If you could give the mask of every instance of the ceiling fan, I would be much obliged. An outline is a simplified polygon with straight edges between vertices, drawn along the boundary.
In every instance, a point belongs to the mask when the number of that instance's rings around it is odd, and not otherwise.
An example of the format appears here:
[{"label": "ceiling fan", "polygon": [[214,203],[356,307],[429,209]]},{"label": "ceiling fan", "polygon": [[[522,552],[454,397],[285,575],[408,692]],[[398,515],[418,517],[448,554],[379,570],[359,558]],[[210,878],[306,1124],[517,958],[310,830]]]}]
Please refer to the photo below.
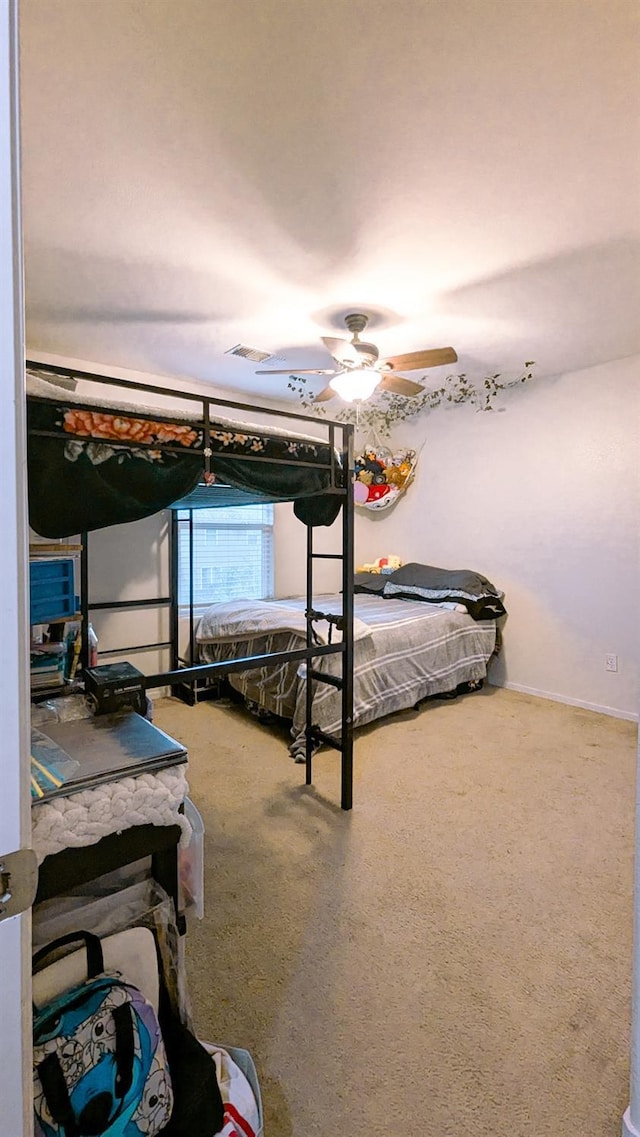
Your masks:
[{"label": "ceiling fan", "polygon": [[420,394],[424,388],[419,384],[402,376],[399,372],[424,369],[456,362],[458,357],[454,349],[450,347],[412,352],[380,359],[378,349],[374,344],[361,341],[359,337],[367,326],[368,317],[361,313],[350,313],[345,318],[345,323],[352,336],[351,340],[328,337],[321,338],[338,367],[323,369],[303,369],[259,370],[255,374],[307,374],[332,375],[329,385],[315,396],[314,402],[326,401],[337,395],[347,401],[367,399],[377,390],[410,397]]}]

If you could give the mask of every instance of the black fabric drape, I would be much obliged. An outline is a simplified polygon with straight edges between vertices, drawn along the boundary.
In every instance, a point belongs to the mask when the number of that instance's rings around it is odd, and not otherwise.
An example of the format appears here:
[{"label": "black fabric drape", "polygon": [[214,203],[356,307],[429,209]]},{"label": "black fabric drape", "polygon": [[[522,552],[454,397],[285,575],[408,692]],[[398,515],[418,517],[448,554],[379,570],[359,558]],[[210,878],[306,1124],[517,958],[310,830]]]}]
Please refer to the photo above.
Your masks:
[{"label": "black fabric drape", "polygon": [[[90,423],[82,425],[82,408],[42,399],[27,399],[29,510],[31,527],[43,537],[59,538],[141,519],[173,505],[196,488],[204,474],[204,440],[201,423],[178,423],[128,411],[86,411]],[[247,495],[245,504],[252,500],[293,501],[295,514],[305,525],[331,525],[338,515],[343,495],[327,492],[330,481],[330,450],[327,443],[293,440],[284,436],[246,434],[241,427],[231,430],[212,426],[210,468],[216,479]],[[229,504],[212,492],[211,506]],[[334,468],[339,479],[343,474],[336,462]],[[147,445],[136,443],[137,438],[147,438]],[[254,460],[255,453],[272,461]]]}]

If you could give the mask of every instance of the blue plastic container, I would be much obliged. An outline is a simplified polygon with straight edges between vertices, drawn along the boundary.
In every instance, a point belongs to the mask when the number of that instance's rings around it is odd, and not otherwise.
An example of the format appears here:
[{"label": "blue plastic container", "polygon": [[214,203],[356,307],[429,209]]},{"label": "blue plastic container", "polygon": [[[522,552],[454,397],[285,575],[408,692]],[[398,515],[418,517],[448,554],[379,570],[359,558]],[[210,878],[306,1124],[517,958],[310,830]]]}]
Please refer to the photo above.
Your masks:
[{"label": "blue plastic container", "polygon": [[74,558],[47,559],[30,561],[30,624],[45,624],[63,621],[76,615],[76,600],[74,582]]}]

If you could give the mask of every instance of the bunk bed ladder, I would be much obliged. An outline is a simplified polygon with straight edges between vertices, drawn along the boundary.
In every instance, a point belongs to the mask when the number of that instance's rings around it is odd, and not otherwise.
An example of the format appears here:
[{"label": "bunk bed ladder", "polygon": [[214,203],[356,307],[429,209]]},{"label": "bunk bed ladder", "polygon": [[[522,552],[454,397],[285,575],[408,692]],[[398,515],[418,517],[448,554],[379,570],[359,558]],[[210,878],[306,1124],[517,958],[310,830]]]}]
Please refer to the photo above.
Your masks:
[{"label": "bunk bed ladder", "polygon": [[[312,654],[307,658],[305,745],[305,780],[307,785],[312,784],[312,763],[315,744],[322,743],[341,752],[341,808],[351,810],[353,802],[353,669],[354,651],[353,628],[354,514],[352,494],[347,490],[342,509],[342,554],[313,552],[313,526],[307,526],[306,617],[306,648],[311,653],[314,647],[313,622],[320,614],[314,610],[314,562],[318,560],[338,560],[342,562],[342,587],[343,607],[340,625],[342,632],[341,677],[333,676],[314,668]],[[329,684],[342,692],[341,732],[339,739],[329,735],[313,723],[313,692],[315,682]],[[353,428],[345,432],[344,447],[347,471],[353,467]],[[332,454],[334,449],[332,436],[331,440]]]}]

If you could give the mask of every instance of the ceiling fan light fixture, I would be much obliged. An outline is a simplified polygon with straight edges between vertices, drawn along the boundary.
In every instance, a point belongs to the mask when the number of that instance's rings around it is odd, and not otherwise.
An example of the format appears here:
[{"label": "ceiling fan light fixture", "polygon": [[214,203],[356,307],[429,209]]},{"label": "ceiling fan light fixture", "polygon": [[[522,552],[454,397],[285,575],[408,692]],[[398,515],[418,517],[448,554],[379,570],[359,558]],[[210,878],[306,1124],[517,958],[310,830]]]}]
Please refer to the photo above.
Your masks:
[{"label": "ceiling fan light fixture", "polygon": [[344,401],[350,402],[367,399],[371,396],[380,382],[381,378],[380,372],[371,368],[358,368],[356,369],[346,369],[339,372],[330,380],[329,385]]}]

